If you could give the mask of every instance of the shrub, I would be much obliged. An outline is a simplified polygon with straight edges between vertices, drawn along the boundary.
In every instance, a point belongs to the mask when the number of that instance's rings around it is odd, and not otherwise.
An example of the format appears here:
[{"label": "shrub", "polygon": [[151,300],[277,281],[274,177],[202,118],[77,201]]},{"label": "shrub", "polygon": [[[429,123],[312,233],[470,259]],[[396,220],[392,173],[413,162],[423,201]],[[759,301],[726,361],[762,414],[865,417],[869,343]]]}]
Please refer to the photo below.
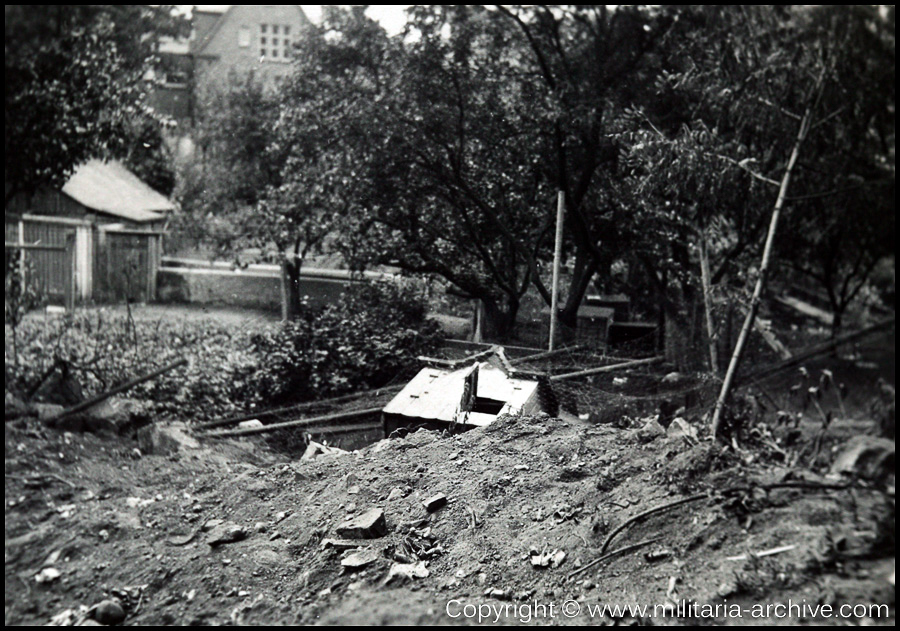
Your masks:
[{"label": "shrub", "polygon": [[426,305],[420,293],[402,284],[380,283],[356,285],[334,304],[322,310],[307,310],[301,319],[287,323],[255,325],[251,328],[223,324],[210,317],[202,320],[130,320],[126,314],[97,309],[59,318],[45,318],[32,313],[18,324],[18,362],[12,362],[11,326],[7,325],[7,390],[31,393],[59,361],[67,363],[88,397],[184,357],[189,363],[133,388],[125,396],[152,402],[157,413],[169,414],[186,420],[210,418],[257,406],[264,408],[287,403],[307,401],[385,385],[395,379],[412,375],[418,355],[432,351],[441,343],[437,325],[426,319]]},{"label": "shrub", "polygon": [[79,312],[67,317],[45,318],[33,314],[19,324],[19,362],[11,372],[9,340],[7,344],[7,387],[24,392],[31,392],[58,362],[65,362],[73,371],[87,396],[94,395],[127,380],[147,373],[183,357],[189,360],[188,364],[131,389],[125,396],[153,401],[158,411],[174,413],[183,418],[205,417],[233,409],[241,403],[246,389],[239,377],[258,361],[249,351],[249,333],[208,320],[198,321],[136,321],[133,328],[126,315],[100,309]]},{"label": "shrub", "polygon": [[383,386],[395,379],[409,376],[417,364],[416,357],[434,350],[442,342],[437,324],[426,319],[426,303],[423,295],[411,286],[388,282],[358,284],[348,290],[336,303],[318,311],[305,311],[301,318],[284,324],[277,329],[252,336],[253,352],[259,357],[260,365],[248,379],[260,400],[268,404],[279,404],[340,395],[352,391]]}]

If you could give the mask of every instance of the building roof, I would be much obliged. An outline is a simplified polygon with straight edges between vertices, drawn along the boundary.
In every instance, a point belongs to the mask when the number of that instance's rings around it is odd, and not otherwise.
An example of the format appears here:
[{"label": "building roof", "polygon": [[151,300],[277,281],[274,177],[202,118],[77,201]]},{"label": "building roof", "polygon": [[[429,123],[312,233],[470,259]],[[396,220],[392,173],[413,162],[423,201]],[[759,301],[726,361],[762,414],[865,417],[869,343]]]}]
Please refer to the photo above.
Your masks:
[{"label": "building roof", "polygon": [[[452,370],[428,367],[421,370],[391,401],[383,410],[383,414],[392,414],[421,419],[454,422],[459,410],[465,387],[465,382],[471,371],[471,367]],[[500,414],[516,413],[522,410],[539,386],[537,381],[516,378],[488,362],[478,363],[477,388],[477,397],[503,402],[503,406],[496,415],[476,412],[469,413],[465,423],[469,425],[482,426],[489,424]]]},{"label": "building roof", "polygon": [[[221,16],[217,20],[207,32],[200,34],[194,44],[193,50],[199,55],[203,55],[206,48],[215,37],[222,26],[230,17],[236,7],[242,5],[217,5],[227,7],[224,11],[220,10],[208,11],[196,11],[196,13],[204,13]],[[295,7],[298,12],[302,22],[309,23],[308,18],[300,5],[285,5]],[[262,5],[246,5],[253,7],[258,7]]]},{"label": "building roof", "polygon": [[164,213],[175,209],[174,204],[167,198],[154,190],[130,171],[119,161],[104,162],[100,160],[91,160],[78,167],[62,189],[64,193],[87,208],[134,222],[150,222],[164,219]]}]

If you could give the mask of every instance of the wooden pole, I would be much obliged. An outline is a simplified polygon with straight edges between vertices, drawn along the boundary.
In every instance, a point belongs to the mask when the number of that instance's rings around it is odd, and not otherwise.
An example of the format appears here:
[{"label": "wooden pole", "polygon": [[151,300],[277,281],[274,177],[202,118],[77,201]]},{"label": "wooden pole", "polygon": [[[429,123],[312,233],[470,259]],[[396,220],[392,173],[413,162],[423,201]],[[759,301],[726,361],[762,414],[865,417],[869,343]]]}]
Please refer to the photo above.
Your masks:
[{"label": "wooden pole", "polygon": [[548,350],[553,351],[554,349],[558,317],[558,299],[559,271],[562,247],[563,229],[565,206],[565,195],[563,190],[559,190],[557,200],[557,210],[556,227],[553,268],[552,277],[551,310],[550,330]]},{"label": "wooden pole", "polygon": [[543,352],[512,360],[509,362],[514,365],[533,361],[542,359],[546,359],[568,353],[572,353],[587,349],[588,347],[584,345],[576,345],[574,346],[561,348],[556,350]]},{"label": "wooden pole", "polygon": [[614,371],[620,369],[654,364],[663,362],[666,358],[660,355],[656,357],[631,361],[569,373],[549,377],[549,381],[556,381],[578,377],[591,375]]},{"label": "wooden pole", "polygon": [[749,383],[770,376],[778,372],[797,365],[812,358],[832,351],[841,345],[853,342],[873,333],[893,327],[895,323],[895,317],[886,320],[852,333],[849,333],[810,348],[803,352],[772,366],[753,373],[739,380],[740,383]]},{"label": "wooden pole", "polygon": [[731,390],[734,380],[749,334],[758,312],[762,293],[766,280],[775,236],[781,211],[787,196],[793,170],[797,161],[801,147],[809,132],[814,105],[819,96],[824,75],[824,69],[818,79],[813,92],[815,98],[806,109],[787,165],[779,187],[779,193],[773,209],[758,276],[748,311],[741,330],[723,382],[722,388],[714,408],[711,431],[714,438],[718,437],[721,426],[724,407]]},{"label": "wooden pole", "polygon": [[709,349],[710,365],[711,371],[714,375],[718,373],[717,343],[712,313],[712,308],[710,286],[710,273],[708,251],[708,246],[706,238],[706,231],[702,230],[700,237],[700,245],[699,249],[701,268],[701,279],[703,290],[703,295],[705,316]]},{"label": "wooden pole", "polygon": [[368,396],[379,396],[399,392],[406,384],[372,390],[350,394],[324,400],[297,404],[290,406],[247,413],[237,416],[207,422],[194,425],[193,430],[203,430],[237,423],[248,420],[259,419],[275,415],[300,412],[316,408],[345,403]]},{"label": "wooden pole", "polygon": [[75,299],[76,292],[75,287],[75,236],[74,232],[66,233],[65,256],[64,267],[65,271],[64,294],[64,307],[69,314],[74,313]]},{"label": "wooden pole", "polygon": [[50,424],[62,418],[88,409],[114,395],[125,391],[139,384],[150,380],[189,362],[185,357],[145,375],[132,379],[125,383],[115,387],[70,408],[51,418],[47,419],[47,423]]},{"label": "wooden pole", "polygon": [[[207,433],[202,435],[206,437],[219,437],[240,436],[271,432],[279,429],[314,426],[318,423],[348,419],[380,413],[382,410],[381,406],[354,411],[338,413],[303,419],[267,425],[256,427]],[[333,428],[317,428],[317,431],[337,431],[341,426]]]}]

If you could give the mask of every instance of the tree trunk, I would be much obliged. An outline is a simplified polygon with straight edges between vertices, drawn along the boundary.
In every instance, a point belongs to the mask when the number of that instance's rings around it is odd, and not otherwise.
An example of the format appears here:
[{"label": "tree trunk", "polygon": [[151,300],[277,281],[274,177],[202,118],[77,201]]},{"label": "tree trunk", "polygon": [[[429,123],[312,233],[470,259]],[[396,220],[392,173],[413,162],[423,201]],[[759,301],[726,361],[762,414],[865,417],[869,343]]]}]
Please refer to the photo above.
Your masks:
[{"label": "tree trunk", "polygon": [[484,339],[494,341],[507,339],[514,331],[519,304],[519,298],[507,295],[505,307],[501,307],[496,298],[490,297],[482,299],[484,307],[483,332]]},{"label": "tree trunk", "polygon": [[295,319],[300,316],[301,310],[300,275],[302,264],[302,259],[297,256],[291,257],[286,255],[283,260],[282,273],[282,319],[286,321]]},{"label": "tree trunk", "polygon": [[598,265],[597,261],[588,254],[579,252],[576,256],[575,272],[570,283],[568,296],[564,307],[560,312],[560,322],[573,330],[577,328],[577,315],[585,294],[590,285],[590,281],[596,272]]}]

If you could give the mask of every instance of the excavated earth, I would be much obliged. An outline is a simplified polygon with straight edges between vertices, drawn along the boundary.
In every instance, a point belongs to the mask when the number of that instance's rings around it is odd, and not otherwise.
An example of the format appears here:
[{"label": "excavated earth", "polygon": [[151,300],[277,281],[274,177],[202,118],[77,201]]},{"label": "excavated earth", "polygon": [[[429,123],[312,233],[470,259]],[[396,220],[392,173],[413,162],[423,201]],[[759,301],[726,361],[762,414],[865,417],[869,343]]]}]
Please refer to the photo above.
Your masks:
[{"label": "excavated earth", "polygon": [[[893,479],[881,488],[821,489],[818,484],[848,482],[787,466],[759,451],[732,452],[705,440],[642,429],[625,429],[547,417],[502,417],[487,427],[452,436],[422,430],[347,454],[288,460],[268,449],[264,440],[175,441],[148,454],[132,438],[53,431],[30,419],[6,424],[5,617],[6,624],[95,624],[105,600],[116,598],[127,624],[408,624],[471,623],[510,623],[551,624],[861,623],[894,624]],[[373,509],[383,509],[386,531],[381,537],[331,545],[340,525]],[[637,521],[614,536],[607,551],[625,551],[593,566],[610,534],[631,517],[674,500],[703,497]],[[871,423],[835,424],[823,449],[837,453],[845,439],[870,430]],[[772,608],[751,619],[750,607],[790,603],[810,607],[788,620]],[[823,616],[814,606],[860,605],[848,619]],[[649,611],[599,611],[601,604],[649,606]],[[447,504],[428,512],[423,502],[443,493]],[[884,615],[871,613],[870,604],[885,605]],[[762,485],[791,484],[766,491]]]}]

